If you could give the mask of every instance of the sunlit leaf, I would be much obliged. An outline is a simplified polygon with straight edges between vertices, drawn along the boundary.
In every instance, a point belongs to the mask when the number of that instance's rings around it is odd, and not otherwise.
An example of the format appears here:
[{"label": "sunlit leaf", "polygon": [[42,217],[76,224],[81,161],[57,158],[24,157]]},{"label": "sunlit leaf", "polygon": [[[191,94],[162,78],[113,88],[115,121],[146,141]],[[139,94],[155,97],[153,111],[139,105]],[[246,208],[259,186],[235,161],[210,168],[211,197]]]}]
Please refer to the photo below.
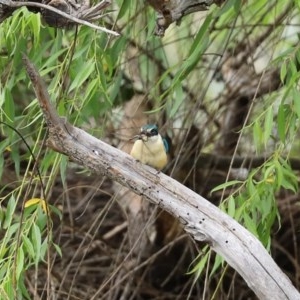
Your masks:
[{"label": "sunlit leaf", "polygon": [[25,208],[27,208],[34,205],[39,204],[42,206],[43,211],[47,214],[49,213],[46,201],[44,199],[38,198],[34,198],[27,200],[24,205]]},{"label": "sunlit leaf", "polygon": [[26,201],[24,207],[26,208],[36,204],[41,203],[42,199],[38,198],[33,198],[31,199]]}]

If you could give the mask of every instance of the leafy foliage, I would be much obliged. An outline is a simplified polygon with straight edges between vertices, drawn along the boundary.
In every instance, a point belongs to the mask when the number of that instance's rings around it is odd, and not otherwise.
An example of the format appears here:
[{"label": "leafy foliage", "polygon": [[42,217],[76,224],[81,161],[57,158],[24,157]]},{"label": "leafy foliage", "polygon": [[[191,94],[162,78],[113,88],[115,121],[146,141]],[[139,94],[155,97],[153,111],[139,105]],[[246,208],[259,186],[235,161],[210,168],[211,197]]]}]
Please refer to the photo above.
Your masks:
[{"label": "leafy foliage", "polygon": [[[237,0],[227,1],[223,8],[212,7],[206,15],[200,14],[186,16],[179,27],[171,26],[163,39],[154,37],[155,13],[140,1],[127,1],[117,0],[113,11],[102,21],[112,25],[123,34],[118,39],[82,26],[75,29],[63,30],[46,27],[41,23],[39,15],[30,13],[24,8],[15,12],[13,16],[0,25],[0,68],[1,72],[0,95],[0,143],[0,175],[4,183],[0,185],[1,204],[0,217],[2,237],[0,244],[0,292],[8,299],[31,299],[25,283],[26,271],[34,267],[37,273],[43,261],[50,265],[55,256],[48,250],[61,254],[61,250],[53,236],[52,221],[55,216],[61,217],[60,204],[65,209],[69,204],[52,196],[59,180],[67,193],[68,185],[67,170],[74,167],[66,158],[45,148],[45,138],[47,134],[41,113],[22,64],[21,54],[26,53],[39,70],[47,84],[50,96],[60,114],[74,124],[91,132],[96,136],[108,138],[111,131],[117,132],[123,105],[135,95],[142,94],[150,110],[146,112],[151,120],[159,121],[164,129],[173,139],[173,168],[170,173],[203,194],[211,195],[212,202],[216,197],[220,208],[241,223],[262,241],[266,248],[272,249],[272,232],[280,227],[281,219],[277,201],[281,191],[298,193],[297,173],[291,167],[288,159],[298,155],[298,138],[300,110],[299,77],[300,53],[297,33],[292,25],[298,23],[299,4],[265,0],[244,2]],[[219,78],[227,74],[224,70],[229,60],[236,60],[236,66],[246,65],[262,77],[254,89],[258,91],[267,71],[277,69],[281,87],[261,95],[254,94],[246,108],[247,114],[237,132],[238,137],[232,159],[238,154],[246,157],[260,155],[266,157],[265,162],[258,167],[246,170],[247,177],[231,176],[231,167],[219,183],[207,184],[206,178],[215,178],[217,174],[207,172],[197,165],[201,152],[218,153],[218,145],[229,109],[239,91],[253,89],[253,76],[243,81],[248,69],[232,75],[230,80]],[[197,266],[192,269],[198,277],[207,272],[211,278],[221,270],[225,273],[227,269],[221,257],[213,257],[205,247]],[[180,171],[192,160],[193,167],[185,171],[183,180]],[[34,159],[17,132],[26,140],[36,158]],[[236,82],[236,92],[227,87],[231,80]],[[44,203],[49,209],[48,215],[43,208]],[[117,144],[115,137],[108,141]],[[8,172],[14,179],[7,180]],[[38,177],[37,167],[41,174],[41,181]],[[80,173],[86,170],[76,169]]]}]

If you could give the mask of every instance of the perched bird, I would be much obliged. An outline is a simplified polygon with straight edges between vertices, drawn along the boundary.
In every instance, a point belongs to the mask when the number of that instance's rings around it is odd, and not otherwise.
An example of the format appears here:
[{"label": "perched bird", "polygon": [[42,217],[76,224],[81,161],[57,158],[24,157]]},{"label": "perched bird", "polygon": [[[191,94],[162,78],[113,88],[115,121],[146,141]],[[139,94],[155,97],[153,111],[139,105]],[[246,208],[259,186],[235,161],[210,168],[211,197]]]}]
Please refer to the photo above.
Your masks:
[{"label": "perched bird", "polygon": [[168,158],[167,157],[168,148],[168,144],[166,140],[162,138],[160,134],[158,133],[158,129],[157,125],[147,124],[142,127],[139,135],[135,136],[134,139],[137,139],[134,144],[130,154],[136,159],[142,163],[146,164],[155,168],[159,170],[163,169],[166,166]]}]

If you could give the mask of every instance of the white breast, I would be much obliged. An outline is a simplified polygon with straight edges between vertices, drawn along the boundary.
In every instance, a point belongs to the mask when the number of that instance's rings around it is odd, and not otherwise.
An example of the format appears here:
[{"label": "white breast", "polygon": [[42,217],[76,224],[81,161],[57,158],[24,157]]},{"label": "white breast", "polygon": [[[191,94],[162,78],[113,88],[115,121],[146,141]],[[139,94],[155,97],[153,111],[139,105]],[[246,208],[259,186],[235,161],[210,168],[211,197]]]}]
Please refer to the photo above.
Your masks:
[{"label": "white breast", "polygon": [[135,158],[141,162],[145,164],[149,165],[159,170],[161,170],[167,163],[167,157],[164,146],[163,141],[160,135],[158,135],[150,138],[149,137],[147,141],[137,140],[134,144],[130,154]]}]

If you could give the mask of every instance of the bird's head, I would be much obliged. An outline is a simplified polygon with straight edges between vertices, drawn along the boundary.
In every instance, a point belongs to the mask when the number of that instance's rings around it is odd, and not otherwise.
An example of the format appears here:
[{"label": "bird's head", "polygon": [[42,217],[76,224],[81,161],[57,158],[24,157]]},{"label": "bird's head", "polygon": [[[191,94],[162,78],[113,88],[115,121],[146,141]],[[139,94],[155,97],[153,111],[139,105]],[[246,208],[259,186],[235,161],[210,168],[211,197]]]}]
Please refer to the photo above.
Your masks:
[{"label": "bird's head", "polygon": [[158,132],[158,126],[153,124],[149,124],[142,126],[140,132],[139,139],[141,139],[145,142],[152,141],[156,141],[160,136]]},{"label": "bird's head", "polygon": [[152,143],[156,143],[159,139],[164,145],[165,151],[168,152],[169,150],[169,144],[165,138],[162,138],[158,131],[158,126],[154,124],[147,124],[143,126],[142,126],[140,130],[140,134],[135,136],[134,138],[137,139],[142,140],[143,142]]}]

